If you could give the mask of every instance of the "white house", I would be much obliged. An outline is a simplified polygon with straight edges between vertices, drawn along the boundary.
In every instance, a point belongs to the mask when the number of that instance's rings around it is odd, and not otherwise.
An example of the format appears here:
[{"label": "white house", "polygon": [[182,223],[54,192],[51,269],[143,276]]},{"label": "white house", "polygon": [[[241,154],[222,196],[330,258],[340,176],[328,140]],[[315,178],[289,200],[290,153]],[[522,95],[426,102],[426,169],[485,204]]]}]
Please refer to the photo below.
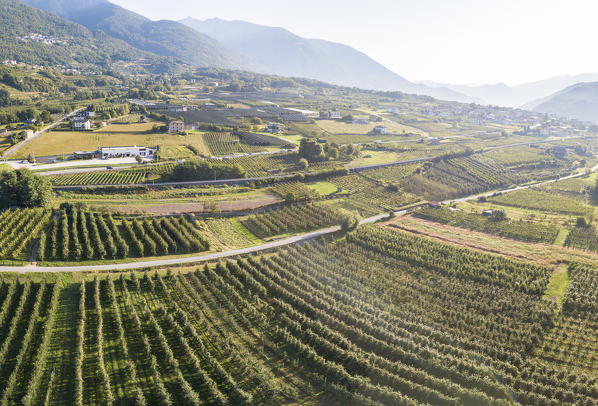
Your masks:
[{"label": "white house", "polygon": [[24,139],[22,140],[26,140],[30,138],[34,135],[34,131],[30,129],[28,129],[21,132],[21,137]]},{"label": "white house", "polygon": [[376,134],[388,134],[388,131],[386,127],[385,126],[379,125],[374,128],[373,131]]},{"label": "white house", "polygon": [[153,157],[158,149],[158,147],[129,146],[125,146],[121,147],[102,147],[98,149],[103,159],[119,157],[133,157],[137,156],[146,157]]},{"label": "white house", "polygon": [[367,119],[363,118],[355,118],[352,123],[352,124],[359,125],[369,124],[369,121]]},{"label": "white house", "polygon": [[176,133],[180,132],[185,131],[185,126],[184,122],[180,121],[170,121],[168,125],[168,131],[171,133]]},{"label": "white house", "polygon": [[269,123],[266,130],[271,133],[278,133],[282,131],[283,126],[279,123],[271,122],[273,123]]},{"label": "white house", "polygon": [[92,122],[89,118],[83,117],[77,117],[73,119],[73,129],[76,130],[91,130],[92,126]]},{"label": "white house", "polygon": [[331,111],[330,114],[330,119],[341,119],[342,117],[341,113],[337,111]]}]

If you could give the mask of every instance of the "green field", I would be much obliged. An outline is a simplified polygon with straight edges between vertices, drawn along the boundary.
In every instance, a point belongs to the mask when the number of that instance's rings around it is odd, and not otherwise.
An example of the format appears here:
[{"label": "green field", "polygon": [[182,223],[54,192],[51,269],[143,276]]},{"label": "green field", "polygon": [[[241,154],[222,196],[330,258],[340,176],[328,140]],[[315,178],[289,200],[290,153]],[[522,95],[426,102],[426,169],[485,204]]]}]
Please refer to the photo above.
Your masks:
[{"label": "green field", "polygon": [[[376,126],[381,125],[386,127],[390,134],[399,135],[410,133],[421,135],[421,130],[394,122],[386,121],[378,123],[360,124],[347,123],[335,120],[317,120],[316,123],[321,129],[331,134],[354,134],[363,135],[371,133]],[[374,137],[378,137],[378,135],[373,135]]]},{"label": "green field", "polygon": [[323,181],[309,184],[306,185],[322,195],[329,195],[337,192],[338,188],[337,186],[329,182]]},{"label": "green field", "polygon": [[351,162],[348,166],[351,167],[363,166],[381,164],[394,162],[407,159],[411,159],[400,153],[388,151],[375,151],[365,150],[361,152],[361,156]]},{"label": "green field", "polygon": [[548,298],[555,300],[561,307],[568,287],[570,283],[570,278],[565,266],[561,266],[553,273],[551,277],[548,285],[544,294]]}]

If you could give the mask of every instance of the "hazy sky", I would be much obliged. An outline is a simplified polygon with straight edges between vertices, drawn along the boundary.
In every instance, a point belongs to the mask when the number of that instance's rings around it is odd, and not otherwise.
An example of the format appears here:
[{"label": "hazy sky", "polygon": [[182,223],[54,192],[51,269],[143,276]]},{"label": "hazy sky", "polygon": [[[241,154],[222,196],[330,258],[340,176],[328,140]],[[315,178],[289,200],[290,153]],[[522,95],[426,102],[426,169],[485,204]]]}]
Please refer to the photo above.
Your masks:
[{"label": "hazy sky", "polygon": [[485,83],[504,82],[511,85],[563,74],[573,74],[598,71],[598,54],[595,50],[595,42],[598,37],[598,1],[592,0],[326,0],[287,1],[283,0],[110,0],[116,3],[153,19],[181,19],[189,16],[201,19],[216,17],[229,20],[238,19],[266,25],[283,27],[301,36],[345,43],[362,51],[409,80],[432,80],[453,83]]}]

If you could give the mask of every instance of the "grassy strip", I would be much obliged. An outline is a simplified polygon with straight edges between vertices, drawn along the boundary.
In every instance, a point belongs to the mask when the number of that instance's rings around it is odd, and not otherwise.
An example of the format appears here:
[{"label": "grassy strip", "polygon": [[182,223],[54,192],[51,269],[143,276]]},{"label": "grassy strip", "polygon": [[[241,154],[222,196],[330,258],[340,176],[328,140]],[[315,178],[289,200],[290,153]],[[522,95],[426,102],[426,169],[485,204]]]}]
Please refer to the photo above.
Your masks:
[{"label": "grassy strip", "polygon": [[232,218],[231,217],[230,221],[233,225],[242,235],[248,239],[254,244],[259,244],[263,243],[263,240],[262,240],[249,231],[238,219]]}]

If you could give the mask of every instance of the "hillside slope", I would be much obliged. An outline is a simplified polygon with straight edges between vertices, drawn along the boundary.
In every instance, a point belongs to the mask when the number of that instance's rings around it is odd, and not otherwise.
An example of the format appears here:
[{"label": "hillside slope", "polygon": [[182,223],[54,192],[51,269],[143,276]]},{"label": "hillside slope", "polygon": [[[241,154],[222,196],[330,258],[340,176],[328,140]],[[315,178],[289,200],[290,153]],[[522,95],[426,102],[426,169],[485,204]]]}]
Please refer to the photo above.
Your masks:
[{"label": "hillside slope", "polygon": [[538,102],[533,108],[536,112],[551,113],[571,118],[598,123],[598,82],[583,82],[568,87]]},{"label": "hillside slope", "polygon": [[23,0],[30,5],[59,15],[69,20],[80,24],[93,31],[100,30],[111,36],[126,42],[133,47],[162,56],[173,57],[192,65],[200,67],[243,68],[247,69],[252,67],[246,61],[225,49],[213,39],[177,22],[168,20],[152,21],[138,14],[104,0],[86,0],[82,2],[73,0]]},{"label": "hillside slope", "polygon": [[245,56],[259,69],[265,72],[285,76],[310,78],[340,85],[380,90],[399,90],[404,92],[422,94],[448,100],[471,102],[477,100],[446,88],[433,88],[413,83],[388,69],[365,54],[347,45],[321,40],[303,38],[279,27],[269,27],[241,21],[227,21],[219,19],[210,19],[203,21],[187,17],[182,23],[215,39],[232,51]]},{"label": "hillside slope", "polygon": [[586,73],[577,75],[567,75],[557,76],[545,79],[513,86],[509,86],[503,83],[475,85],[458,85],[434,82],[432,81],[423,81],[420,83],[435,87],[442,87],[451,89],[469,96],[481,99],[488,104],[515,107],[532,108],[534,103],[541,99],[548,97],[561,90],[576,83],[598,81],[598,73]]},{"label": "hillside slope", "polygon": [[163,59],[149,53],[140,51],[120,40],[111,37],[100,31],[93,32],[78,24],[67,21],[58,16],[29,6],[19,1],[13,0],[0,0],[0,26],[2,26],[2,36],[0,36],[0,60],[11,60],[31,64],[82,66],[90,65],[106,68],[117,62],[132,64],[137,66],[158,64]]}]

